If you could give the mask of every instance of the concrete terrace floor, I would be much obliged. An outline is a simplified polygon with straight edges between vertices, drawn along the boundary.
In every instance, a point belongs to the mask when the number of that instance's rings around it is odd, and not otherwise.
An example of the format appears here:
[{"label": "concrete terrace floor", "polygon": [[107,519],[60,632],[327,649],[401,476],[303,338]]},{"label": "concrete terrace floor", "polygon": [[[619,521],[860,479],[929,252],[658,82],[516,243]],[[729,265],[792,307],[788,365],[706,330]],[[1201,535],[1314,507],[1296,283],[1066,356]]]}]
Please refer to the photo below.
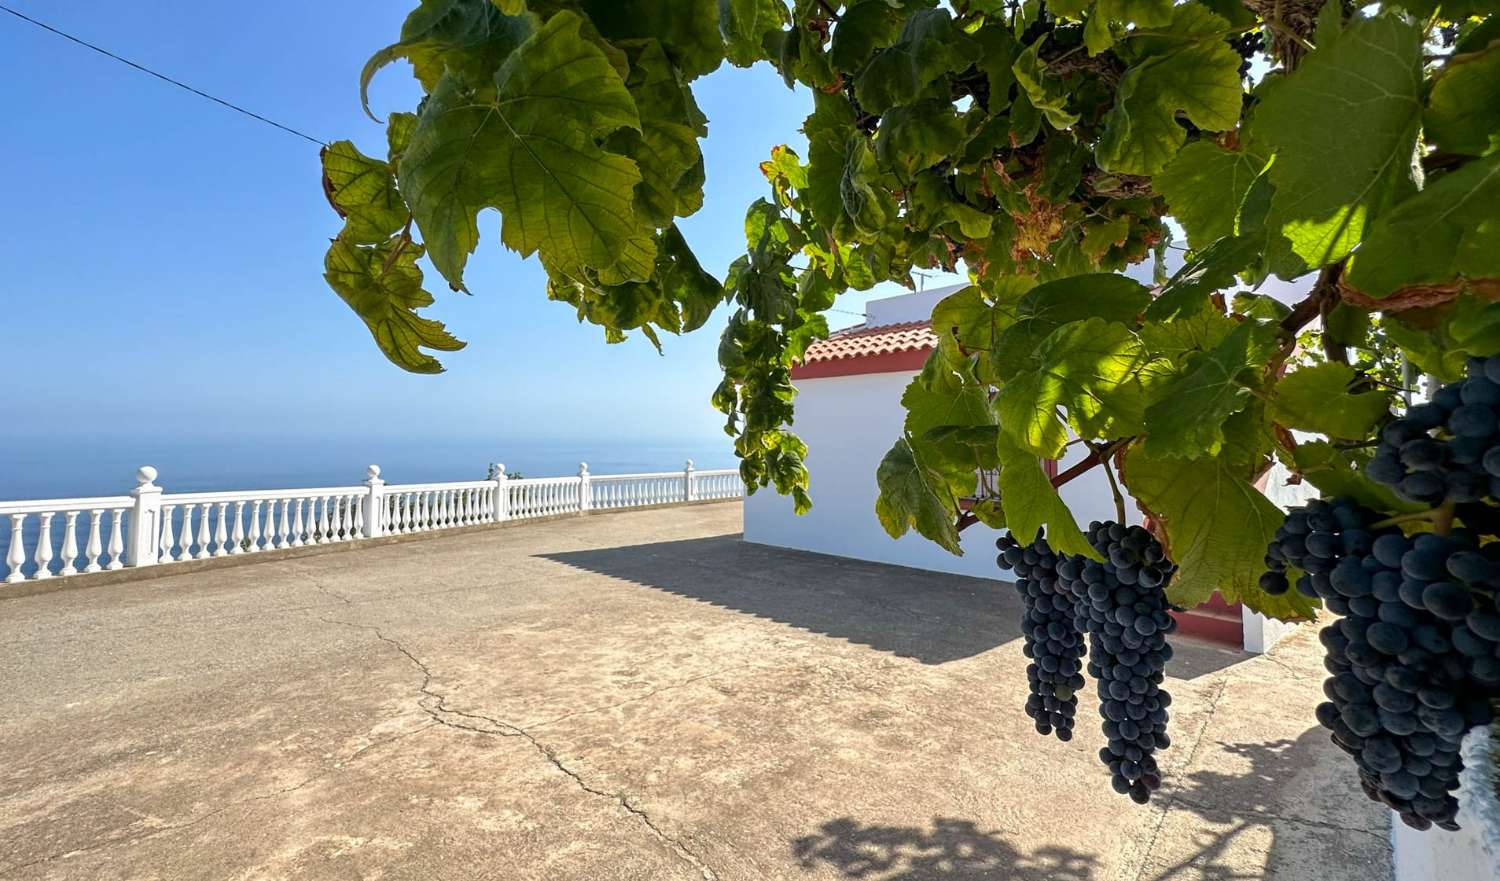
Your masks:
[{"label": "concrete terrace floor", "polygon": [[1027,691],[1014,592],[990,582],[743,544],[738,503],[592,516],[0,601],[0,879],[547,879],[791,879],[1084,881],[1088,879],[1378,879],[1390,877],[1387,813],[1360,795],[1350,766],[1312,722],[1322,675],[1311,627],[1263,658],[1181,640],[1171,670],[1173,745],[1162,757],[1169,783],[1149,808],[1114,794],[1096,755],[1101,738],[1091,721],[1069,745],[1036,736],[1021,709]]}]

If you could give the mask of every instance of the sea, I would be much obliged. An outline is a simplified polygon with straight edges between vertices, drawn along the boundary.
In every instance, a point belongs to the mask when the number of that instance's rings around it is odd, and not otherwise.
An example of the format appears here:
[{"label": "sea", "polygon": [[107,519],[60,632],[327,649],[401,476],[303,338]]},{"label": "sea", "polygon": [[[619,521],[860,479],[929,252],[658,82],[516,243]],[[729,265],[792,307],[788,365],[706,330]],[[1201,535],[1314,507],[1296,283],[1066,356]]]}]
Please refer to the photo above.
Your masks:
[{"label": "sea", "polygon": [[485,479],[492,463],[503,463],[511,476],[540,477],[575,475],[585,461],[594,475],[681,470],[690,458],[698,470],[737,467],[730,439],[722,435],[683,440],[656,440],[613,437],[537,439],[426,439],[392,440],[340,437],[200,438],[191,440],[130,438],[0,438],[0,501],[126,494],[135,485],[137,468],[146,464],[158,469],[157,484],[169,493],[359,485],[365,480],[368,465],[378,464],[387,483],[412,483]]}]

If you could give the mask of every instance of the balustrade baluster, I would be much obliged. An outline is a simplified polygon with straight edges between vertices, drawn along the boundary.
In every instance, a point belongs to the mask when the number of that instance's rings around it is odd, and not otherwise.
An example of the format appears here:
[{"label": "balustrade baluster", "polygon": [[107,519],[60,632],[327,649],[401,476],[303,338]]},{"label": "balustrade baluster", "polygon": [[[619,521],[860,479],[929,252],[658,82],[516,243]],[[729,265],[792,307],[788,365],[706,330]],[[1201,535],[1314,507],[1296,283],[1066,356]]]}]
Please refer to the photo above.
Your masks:
[{"label": "balustrade baluster", "polygon": [[116,509],[110,513],[111,525],[110,538],[108,548],[110,561],[107,567],[110,570],[118,570],[124,568],[124,545],[122,524],[124,512],[122,509]]},{"label": "balustrade baluster", "polygon": [[330,524],[331,520],[329,509],[333,496],[322,496],[319,501],[319,512],[318,527],[319,531],[318,544],[330,544],[333,540],[330,534]]},{"label": "balustrade baluster", "polygon": [[90,531],[85,548],[87,561],[83,573],[94,573],[102,570],[100,559],[103,552],[102,525],[103,509],[90,509]]},{"label": "balustrade baluster", "polygon": [[261,538],[262,532],[260,523],[262,506],[262,500],[252,500],[248,526],[248,543],[247,552],[253,553],[261,550]]},{"label": "balustrade baluster", "polygon": [[244,553],[245,533],[243,519],[245,501],[239,500],[234,502],[233,523],[230,535],[231,546],[227,552],[231,555],[236,555]]},{"label": "balustrade baluster", "polygon": [[[227,546],[229,535],[226,522],[228,502],[220,502],[216,504],[215,515],[215,521],[211,552],[208,556],[219,557],[229,554]],[[205,505],[205,522],[208,514],[208,509]]]},{"label": "balustrade baluster", "polygon": [[[350,496],[350,504],[351,528],[346,531],[349,541],[364,535],[364,517],[362,500],[361,496]],[[379,512],[372,512],[375,516],[379,516]]]},{"label": "balustrade baluster", "polygon": [[77,511],[64,512],[65,522],[61,564],[59,576],[68,576],[77,574],[76,562],[78,557],[78,547],[76,533],[76,521],[81,512]]},{"label": "balustrade baluster", "polygon": [[176,509],[175,505],[163,505],[161,509],[161,530],[158,545],[158,563],[167,563],[173,560],[172,550],[175,542],[173,527],[173,515]]},{"label": "balustrade baluster", "polygon": [[288,523],[288,499],[271,500],[269,507],[268,516],[268,527],[272,528],[275,532],[268,532],[267,546],[274,548],[280,548],[285,546]]},{"label": "balustrade baluster", "polygon": [[35,580],[44,580],[52,577],[54,573],[50,570],[50,564],[53,557],[53,551],[51,543],[51,522],[54,516],[54,512],[43,512],[38,515],[39,521],[39,530],[36,549],[33,558],[37,568],[32,577]]},{"label": "balustrade baluster", "polygon": [[187,504],[182,507],[182,519],[179,538],[180,552],[174,557],[179,560],[187,560],[192,558],[193,533],[192,529],[193,517],[198,504]]},{"label": "balustrade baluster", "polygon": [[24,579],[21,569],[25,561],[25,554],[23,540],[23,532],[26,514],[13,514],[10,516],[11,526],[8,551],[6,558],[8,573],[5,579],[5,583],[17,583]]}]

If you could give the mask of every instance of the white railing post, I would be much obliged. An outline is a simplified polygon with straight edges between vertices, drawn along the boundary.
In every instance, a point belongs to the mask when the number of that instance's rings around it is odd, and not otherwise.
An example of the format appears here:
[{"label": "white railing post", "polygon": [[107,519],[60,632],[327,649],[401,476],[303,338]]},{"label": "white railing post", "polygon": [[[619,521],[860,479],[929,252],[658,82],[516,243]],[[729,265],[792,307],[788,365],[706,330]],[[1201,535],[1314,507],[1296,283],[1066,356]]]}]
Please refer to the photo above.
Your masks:
[{"label": "white railing post", "polygon": [[587,462],[579,464],[580,496],[579,509],[580,513],[587,513],[592,508],[592,491],[591,476],[589,472]]},{"label": "white railing post", "polygon": [[380,477],[381,471],[380,466],[372,464],[367,469],[367,478],[364,484],[368,489],[364,499],[363,537],[372,538],[383,536],[384,482]]},{"label": "white railing post", "polygon": [[693,459],[687,459],[684,470],[684,501],[689,502],[694,501],[696,497],[696,484],[694,464]]},{"label": "white railing post", "polygon": [[506,471],[503,463],[496,463],[493,467],[494,472],[495,492],[493,519],[497,522],[508,520],[510,510]]},{"label": "white railing post", "polygon": [[149,465],[140,467],[137,474],[138,486],[129,493],[135,499],[129,522],[129,535],[126,551],[126,567],[140,567],[157,565],[159,555],[159,539],[162,534],[161,513],[162,489],[153,483],[158,474],[158,470]]}]

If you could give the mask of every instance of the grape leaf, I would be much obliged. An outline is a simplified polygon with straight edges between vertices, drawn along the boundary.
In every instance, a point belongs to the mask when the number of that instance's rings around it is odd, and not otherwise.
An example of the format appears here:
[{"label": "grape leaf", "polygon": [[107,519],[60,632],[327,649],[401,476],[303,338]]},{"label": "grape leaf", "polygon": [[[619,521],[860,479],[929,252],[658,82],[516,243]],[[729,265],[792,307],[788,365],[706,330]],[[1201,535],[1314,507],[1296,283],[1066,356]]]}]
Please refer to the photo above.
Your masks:
[{"label": "grape leaf", "polygon": [[958,513],[958,501],[941,473],[919,460],[908,437],[901,437],[878,465],[876,476],[879,492],[875,506],[877,518],[891,538],[899,538],[912,528],[955,555],[962,555],[956,524]]},{"label": "grape leaf", "polygon": [[1095,559],[1099,557],[1079,528],[1077,522],[1044,471],[1036,455],[1017,446],[1004,430],[997,434],[1000,473],[998,477],[1001,505],[1008,528],[1019,540],[1030,541],[1043,529],[1050,545],[1058,552],[1083,555]]},{"label": "grape leaf", "polygon": [[611,151],[631,156],[637,163],[643,180],[636,193],[638,208],[656,226],[669,226],[675,217],[688,216],[702,206],[703,158],[697,139],[707,134],[706,121],[688,89],[656,40],[641,40],[629,45],[630,73],[625,82],[640,115],[640,129],[620,128],[606,142]]},{"label": "grape leaf", "polygon": [[536,30],[536,16],[504,12],[488,0],[424,0],[409,14],[403,25],[400,41],[379,51],[367,61],[360,78],[361,102],[368,114],[368,86],[379,69],[399,58],[407,59],[425,90],[431,93],[445,73],[467,86],[478,87],[489,82],[494,72],[517,47]]},{"label": "grape leaf", "polygon": [[1254,121],[1258,140],[1277,155],[1268,172],[1274,188],[1267,225],[1284,234],[1296,256],[1313,268],[1341,260],[1360,242],[1369,223],[1415,189],[1412,166],[1421,114],[1421,29],[1394,15],[1383,15],[1354,22],[1336,39],[1326,41],[1303,59],[1296,71],[1266,89]]},{"label": "grape leaf", "polygon": [[1283,620],[1305,620],[1314,616],[1316,605],[1296,591],[1273,597],[1260,590],[1258,582],[1266,550],[1285,515],[1229,465],[1214,458],[1153,458],[1137,447],[1127,455],[1124,479],[1131,493],[1164,526],[1169,554],[1180,568],[1166,591],[1171,603],[1190,608],[1204,602],[1217,590],[1227,602],[1241,602],[1257,612]]},{"label": "grape leaf", "polygon": [[1493,152],[1500,147],[1500,43],[1480,52],[1452,57],[1432,85],[1424,118],[1425,137],[1443,150],[1477,156]]},{"label": "grape leaf", "polygon": [[406,370],[417,373],[440,373],[444,369],[436,359],[419,350],[423,347],[444,351],[459,351],[466,345],[448,333],[441,322],[416,315],[415,309],[431,305],[435,299],[422,288],[423,274],[416,262],[424,251],[420,245],[396,237],[374,247],[357,245],[341,236],[331,244],[325,259],[325,278],[329,285],[366,324],[382,352],[394,363]]},{"label": "grape leaf", "polygon": [[1402,501],[1387,487],[1371,480],[1362,473],[1362,463],[1352,460],[1353,451],[1339,451],[1326,441],[1310,441],[1297,444],[1289,456],[1282,454],[1283,461],[1289,458],[1288,466],[1319,490],[1325,498],[1347,496],[1375,510],[1401,513],[1423,509],[1426,505]]},{"label": "grape leaf", "polygon": [[1153,180],[1153,188],[1167,200],[1173,217],[1183,226],[1190,246],[1196,250],[1206,248],[1217,240],[1233,234],[1239,209],[1252,183],[1265,167],[1267,157],[1249,150],[1227,150],[1208,140],[1199,140],[1187,145]]},{"label": "grape leaf", "polygon": [[1491,154],[1441,176],[1415,196],[1404,201],[1371,225],[1361,248],[1350,258],[1346,279],[1349,284],[1373,298],[1383,298],[1408,285],[1443,284],[1458,279],[1470,281],[1500,279],[1500,224],[1496,218],[1496,207],[1500,202],[1500,154]]},{"label": "grape leaf", "polygon": [[884,114],[875,142],[876,154],[884,166],[899,174],[903,180],[909,180],[919,171],[929,168],[957,151],[966,134],[951,102],[944,100],[924,100],[913,104],[892,108]]},{"label": "grape leaf", "polygon": [[1179,317],[1169,321],[1148,321],[1141,327],[1139,334],[1149,353],[1155,358],[1165,359],[1178,366],[1184,364],[1190,355],[1213,350],[1238,326],[1237,322],[1220,312],[1213,310],[1202,310],[1188,317]]},{"label": "grape leaf", "polygon": [[999,375],[1005,377],[1023,368],[1028,356],[1045,337],[1064,324],[1095,318],[1132,325],[1150,300],[1149,289],[1126,276],[1104,273],[1091,273],[1066,277],[1038,285],[1025,293],[1016,304],[1014,322],[1000,334],[991,348],[991,358]]},{"label": "grape leaf", "polygon": [[1232,236],[1218,240],[1198,254],[1174,274],[1160,289],[1145,313],[1147,320],[1156,321],[1193,316],[1208,306],[1210,295],[1237,284],[1237,273],[1247,268],[1261,252],[1261,244],[1249,236]]},{"label": "grape leaf", "polygon": [[985,388],[973,382],[966,382],[949,389],[935,390],[918,375],[909,383],[900,400],[906,411],[904,428],[908,435],[919,438],[936,428],[948,426],[986,426],[995,424],[996,417]]},{"label": "grape leaf", "polygon": [[764,55],[763,47],[768,34],[780,31],[786,17],[785,7],[781,0],[718,0],[718,27],[724,41],[727,56],[732,64],[742,67],[748,67]]},{"label": "grape leaf", "polygon": [[899,10],[884,0],[858,0],[843,12],[833,31],[830,52],[831,60],[835,67],[847,71],[857,71],[879,50],[890,46],[899,38],[902,28],[902,17]]},{"label": "grape leaf", "polygon": [[845,241],[853,236],[853,224],[845,211],[841,189],[844,174],[854,117],[853,107],[845,97],[817,92],[814,96],[814,112],[807,117],[803,127],[809,141],[808,183],[804,195],[809,210],[818,225],[829,232],[836,240]]},{"label": "grape leaf", "polygon": [[1053,127],[1060,130],[1069,128],[1079,121],[1079,115],[1067,109],[1068,93],[1066,84],[1059,78],[1048,73],[1046,63],[1040,59],[1040,51],[1046,39],[1042,38],[1033,43],[1018,56],[1012,67],[1013,76],[1029,99],[1031,106],[1041,113]]},{"label": "grape leaf", "polygon": [[1211,351],[1190,363],[1187,369],[1163,384],[1156,401],[1146,411],[1146,449],[1152,456],[1177,456],[1188,458],[1218,453],[1225,439],[1223,427],[1229,416],[1245,407],[1251,398],[1251,392],[1239,379],[1240,374],[1250,368],[1264,364],[1277,346],[1277,327],[1247,319],[1240,322],[1230,334]]},{"label": "grape leaf", "polygon": [[1180,111],[1198,128],[1218,132],[1238,125],[1243,102],[1239,74],[1240,56],[1222,39],[1228,24],[1198,4],[1175,6],[1169,37],[1142,37],[1142,61],[1128,69],[1118,85],[1115,105],[1105,117],[1105,127],[1096,150],[1099,167],[1115,173],[1154,175],[1166,166],[1186,140],[1185,130],[1175,119]]},{"label": "grape leaf", "polygon": [[642,176],[634,161],[602,149],[593,138],[625,127],[639,129],[637,110],[621,78],[600,49],[580,36],[580,18],[563,10],[520,46],[495,75],[496,90],[469,90],[453,77],[444,77],[427,100],[400,166],[402,187],[435,265],[454,287],[462,287],[463,268],[478,239],[477,212],[490,206],[501,210],[503,242],[526,257],[540,249],[549,271],[573,273],[592,267],[605,285],[647,279],[656,256],[650,227],[635,214],[632,195]]},{"label": "grape leaf", "polygon": [[1004,384],[995,400],[1000,423],[1022,449],[1047,458],[1061,458],[1068,439],[1061,413],[1066,412],[1068,421],[1080,436],[1100,438],[1129,436],[1142,431],[1145,404],[1137,373],[1149,358],[1140,340],[1124,325],[1095,318],[1063,325],[1047,337],[1032,354],[1028,367]]},{"label": "grape leaf", "polygon": [[881,113],[892,107],[913,102],[933,82],[948,72],[960,70],[977,60],[978,48],[974,41],[955,27],[947,9],[936,8],[918,11],[908,18],[898,41],[877,53],[855,81],[855,97],[866,112]]},{"label": "grape leaf", "polygon": [[[583,0],[582,5],[593,28],[607,40],[657,39],[686,80],[691,80],[718,69],[724,57],[724,44],[719,29],[716,0]],[[556,0],[556,4],[565,11],[576,0]],[[532,0],[533,9],[538,5]]]},{"label": "grape leaf", "polygon": [[330,201],[346,222],[342,236],[354,244],[376,244],[386,241],[402,227],[410,216],[399,192],[390,166],[387,162],[365,156],[346,139],[329,144],[320,153],[323,169],[325,190]]},{"label": "grape leaf", "polygon": [[1388,413],[1388,395],[1378,391],[1351,392],[1350,387],[1357,378],[1354,368],[1344,364],[1330,362],[1296,370],[1281,378],[1274,387],[1273,408],[1277,422],[1289,428],[1318,433],[1337,438],[1358,439],[1370,436],[1377,422]]}]

